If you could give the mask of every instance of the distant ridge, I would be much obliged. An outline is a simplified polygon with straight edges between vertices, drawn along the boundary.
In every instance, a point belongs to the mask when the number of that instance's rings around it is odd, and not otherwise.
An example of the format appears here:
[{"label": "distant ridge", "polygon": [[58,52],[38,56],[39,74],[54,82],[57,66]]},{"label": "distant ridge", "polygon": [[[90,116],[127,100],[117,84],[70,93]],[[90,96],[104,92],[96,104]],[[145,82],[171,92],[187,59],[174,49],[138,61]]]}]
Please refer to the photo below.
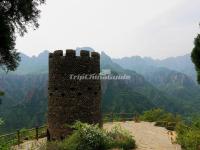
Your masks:
[{"label": "distant ridge", "polygon": [[191,60],[190,55],[191,54],[186,54],[186,55],[175,57],[171,57],[161,60],[157,59],[153,59],[149,57],[142,57],[138,56],[126,57],[119,59],[113,59],[113,61],[121,66],[126,69],[134,70],[139,73],[143,75],[144,75],[155,70],[156,70],[161,67],[163,68],[163,67],[168,69],[180,72],[185,74],[192,78],[195,82],[196,80],[196,74],[195,70],[194,65]]}]

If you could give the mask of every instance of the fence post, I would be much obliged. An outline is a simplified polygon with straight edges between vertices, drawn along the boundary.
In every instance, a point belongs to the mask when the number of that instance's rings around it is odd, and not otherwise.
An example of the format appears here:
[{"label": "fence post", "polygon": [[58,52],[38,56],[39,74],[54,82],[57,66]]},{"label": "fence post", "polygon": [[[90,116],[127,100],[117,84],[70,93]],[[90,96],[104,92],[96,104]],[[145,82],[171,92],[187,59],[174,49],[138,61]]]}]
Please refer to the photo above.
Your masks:
[{"label": "fence post", "polygon": [[35,130],[36,128],[36,140],[38,140],[38,126],[36,126]]},{"label": "fence post", "polygon": [[17,130],[17,137],[18,145],[20,145],[20,130]]},{"label": "fence post", "polygon": [[121,115],[121,112],[117,115],[119,115],[119,121],[120,123],[122,119]]}]

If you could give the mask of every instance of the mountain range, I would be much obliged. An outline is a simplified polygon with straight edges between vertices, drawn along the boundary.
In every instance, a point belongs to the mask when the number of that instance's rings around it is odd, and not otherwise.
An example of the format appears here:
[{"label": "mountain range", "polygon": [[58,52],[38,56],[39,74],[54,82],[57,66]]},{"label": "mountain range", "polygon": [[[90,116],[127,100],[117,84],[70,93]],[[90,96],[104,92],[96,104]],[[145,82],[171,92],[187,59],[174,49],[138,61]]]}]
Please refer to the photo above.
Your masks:
[{"label": "mountain range", "polygon": [[113,61],[121,66],[126,69],[134,70],[139,73],[145,76],[145,75],[153,72],[158,70],[160,68],[165,68],[179,72],[185,74],[191,78],[195,81],[196,81],[196,74],[194,64],[192,63],[190,54],[186,54],[186,55],[175,57],[171,57],[161,60],[157,59],[153,59],[149,57],[131,56],[133,57],[124,57],[120,59],[113,59]]},{"label": "mountain range", "polygon": [[[113,59],[111,58],[103,52],[101,54],[101,69],[111,69],[112,74],[119,75],[127,74],[131,76],[131,80],[102,80],[102,113],[117,112],[129,112],[140,113],[151,108],[160,107],[174,113],[181,114],[187,116],[191,114],[199,113],[200,100],[199,87],[196,82],[195,71],[189,55],[179,56],[181,57],[168,58],[164,60],[155,60],[151,58],[144,58],[137,56],[121,58],[122,59]],[[2,103],[0,106],[0,115],[4,120],[4,125],[0,128],[0,132],[8,132],[20,128],[29,128],[38,125],[44,124],[46,120],[47,103],[48,69],[48,50],[44,51],[36,57],[29,57],[21,53],[21,61],[17,71],[8,73],[8,74],[1,72],[0,86],[0,90],[2,90],[6,93],[4,97],[2,97]],[[81,49],[92,51],[94,49],[87,47],[77,49],[77,55]]]}]

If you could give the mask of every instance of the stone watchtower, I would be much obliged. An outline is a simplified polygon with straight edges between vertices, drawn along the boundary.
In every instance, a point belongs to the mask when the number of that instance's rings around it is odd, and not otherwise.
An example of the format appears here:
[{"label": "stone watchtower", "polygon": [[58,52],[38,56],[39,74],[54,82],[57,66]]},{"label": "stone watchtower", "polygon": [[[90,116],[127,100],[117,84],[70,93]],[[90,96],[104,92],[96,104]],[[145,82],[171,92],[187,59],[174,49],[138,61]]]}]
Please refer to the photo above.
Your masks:
[{"label": "stone watchtower", "polygon": [[[49,53],[49,77],[48,100],[48,134],[49,140],[59,140],[64,138],[72,132],[72,129],[67,125],[71,125],[77,120],[88,123],[93,124],[101,123],[100,100],[101,102],[101,86],[100,79],[96,79],[80,80],[75,79],[75,75],[92,74],[100,74],[100,57],[99,53],[95,52],[91,52],[91,57],[89,51],[84,50],[80,51],[80,56],[76,56],[76,51],[72,50],[66,50],[66,55],[64,56],[62,50],[58,50],[53,53]],[[69,78],[73,76],[73,80]]]}]

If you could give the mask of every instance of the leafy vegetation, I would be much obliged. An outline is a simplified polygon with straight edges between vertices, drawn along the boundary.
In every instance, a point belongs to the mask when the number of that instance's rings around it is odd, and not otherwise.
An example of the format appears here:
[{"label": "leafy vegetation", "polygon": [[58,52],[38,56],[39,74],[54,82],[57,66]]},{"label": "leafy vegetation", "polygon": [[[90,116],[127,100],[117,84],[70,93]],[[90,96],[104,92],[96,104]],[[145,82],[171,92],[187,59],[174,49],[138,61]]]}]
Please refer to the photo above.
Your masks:
[{"label": "leafy vegetation", "polygon": [[129,132],[123,129],[119,126],[115,126],[109,133],[108,131],[108,135],[111,137],[112,141],[110,145],[110,148],[121,148],[125,150],[132,149],[136,147],[135,142],[133,139],[133,138],[129,133]]},{"label": "leafy vegetation", "polygon": [[200,120],[199,118],[194,120],[193,121],[190,125],[187,125],[183,123],[178,124],[176,130],[178,136],[177,137],[177,142],[181,145],[183,149],[188,150],[199,150],[200,148]]},{"label": "leafy vegetation", "polygon": [[0,96],[3,96],[4,94],[4,92],[2,91],[0,91]]},{"label": "leafy vegetation", "polygon": [[27,31],[27,26],[32,26],[35,28],[39,27],[38,20],[40,14],[40,10],[38,8],[39,5],[44,3],[44,0],[28,0],[30,1],[24,0],[17,1],[9,0],[4,0],[0,2],[0,54],[0,67],[8,71],[12,71],[15,70],[18,65],[18,63],[20,59],[19,54],[16,50],[15,48],[16,32],[19,32],[22,37]]},{"label": "leafy vegetation", "polygon": [[139,119],[145,121],[152,122],[156,122],[155,125],[157,126],[164,127],[169,130],[175,130],[176,124],[180,122],[182,121],[180,120],[182,120],[180,115],[174,115],[171,113],[165,111],[165,110],[158,108],[154,109],[152,109],[148,111],[146,111],[142,114],[144,115],[139,116]]},{"label": "leafy vegetation", "polygon": [[195,66],[197,73],[197,80],[199,84],[200,82],[200,34],[198,34],[194,41],[194,47],[192,51],[191,56],[192,60],[195,65]]},{"label": "leafy vegetation", "polygon": [[109,132],[107,132],[99,127],[98,125],[91,125],[84,123],[78,122],[77,121],[73,127],[77,130],[74,130],[73,134],[61,142],[55,141],[57,142],[49,142],[47,146],[49,150],[95,150],[103,150],[115,148],[120,148],[126,150],[132,149],[136,147],[135,142],[132,136],[126,131],[117,126],[114,128]]},{"label": "leafy vegetation", "polygon": [[[108,132],[102,129],[97,125],[90,125],[85,123],[78,122],[72,127],[75,129],[72,135],[62,141],[51,142],[46,145],[41,145],[41,150],[45,150],[47,146],[49,150],[80,150],[84,149],[86,150],[101,149],[103,150],[115,148],[120,148],[125,150],[132,149],[136,147],[135,142],[133,138],[127,131],[122,129],[120,126],[116,126]],[[139,120],[147,121],[152,122],[156,122],[156,125],[164,127],[172,127],[176,129],[177,135],[177,142],[181,145],[183,149],[188,150],[199,150],[200,142],[200,121],[199,117],[195,117],[192,121],[188,123],[184,123],[180,116],[174,115],[159,108],[153,109],[146,111],[141,115],[139,116]],[[17,143],[16,134],[13,134],[11,140],[7,138],[0,138],[0,149],[5,150],[9,149],[10,146]],[[20,130],[21,138],[29,140],[35,138],[35,132],[32,130],[24,129]],[[45,131],[45,128],[41,128],[39,135],[44,135]],[[116,118],[117,120],[120,118]]]},{"label": "leafy vegetation", "polygon": [[171,113],[165,111],[165,110],[158,108],[154,109],[152,109],[148,111],[145,111],[140,117],[141,120],[151,122],[163,121],[170,122],[177,122],[181,121],[181,117],[178,115],[174,115]]},{"label": "leafy vegetation", "polygon": [[11,146],[18,144],[17,143],[17,141],[16,134],[9,134],[11,135],[4,136],[0,136],[0,150],[10,150]]}]

